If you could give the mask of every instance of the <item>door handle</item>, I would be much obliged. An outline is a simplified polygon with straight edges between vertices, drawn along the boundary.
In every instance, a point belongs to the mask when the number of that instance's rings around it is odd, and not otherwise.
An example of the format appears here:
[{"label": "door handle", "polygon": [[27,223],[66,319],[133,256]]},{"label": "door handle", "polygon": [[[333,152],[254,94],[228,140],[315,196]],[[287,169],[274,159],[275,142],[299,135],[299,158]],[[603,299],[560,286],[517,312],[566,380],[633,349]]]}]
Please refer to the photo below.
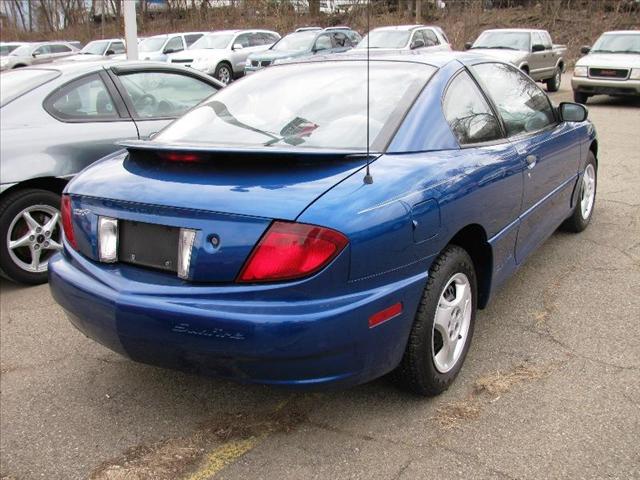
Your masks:
[{"label": "door handle", "polygon": [[528,169],[532,169],[536,164],[537,162],[537,156],[535,155],[527,155],[525,161],[526,159],[527,167]]}]

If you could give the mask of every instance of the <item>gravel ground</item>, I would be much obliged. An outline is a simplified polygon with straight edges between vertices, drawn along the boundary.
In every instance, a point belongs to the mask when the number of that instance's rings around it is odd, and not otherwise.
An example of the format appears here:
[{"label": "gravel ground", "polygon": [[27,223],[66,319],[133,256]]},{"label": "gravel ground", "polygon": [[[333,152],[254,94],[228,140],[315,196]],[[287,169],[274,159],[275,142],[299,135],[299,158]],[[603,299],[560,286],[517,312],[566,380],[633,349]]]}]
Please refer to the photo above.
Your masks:
[{"label": "gravel ground", "polygon": [[[326,393],[300,393],[197,377],[133,363],[88,340],[73,328],[51,298],[47,285],[29,288],[2,282],[0,289],[1,392],[0,423],[1,477],[9,479],[139,479],[356,478],[370,479],[459,478],[640,478],[640,193],[640,102],[623,102],[606,98],[592,100],[588,108],[600,134],[599,183],[595,214],[590,228],[579,236],[557,232],[528,261],[479,315],[474,340],[465,365],[454,387],[436,399],[420,399],[397,390],[384,379],[349,390]],[[556,101],[570,100],[569,77],[565,75],[562,90],[553,96]]]}]

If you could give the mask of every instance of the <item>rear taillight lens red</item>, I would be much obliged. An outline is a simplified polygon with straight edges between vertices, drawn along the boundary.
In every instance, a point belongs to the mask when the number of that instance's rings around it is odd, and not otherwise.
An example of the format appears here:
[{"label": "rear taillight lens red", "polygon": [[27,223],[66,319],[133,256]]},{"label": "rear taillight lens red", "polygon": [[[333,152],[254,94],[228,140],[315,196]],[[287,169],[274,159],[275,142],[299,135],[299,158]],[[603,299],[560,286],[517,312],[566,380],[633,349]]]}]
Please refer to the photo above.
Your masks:
[{"label": "rear taillight lens red", "polygon": [[313,225],[275,221],[270,227],[254,249],[238,277],[238,282],[261,282],[291,280],[301,278],[312,274],[323,268],[341,252],[348,243],[348,239],[342,234],[334,230]]},{"label": "rear taillight lens red", "polygon": [[71,200],[69,195],[63,195],[61,205],[61,212],[62,222],[64,233],[68,243],[75,249],[77,249],[77,243],[75,237],[72,220],[72,215]]}]

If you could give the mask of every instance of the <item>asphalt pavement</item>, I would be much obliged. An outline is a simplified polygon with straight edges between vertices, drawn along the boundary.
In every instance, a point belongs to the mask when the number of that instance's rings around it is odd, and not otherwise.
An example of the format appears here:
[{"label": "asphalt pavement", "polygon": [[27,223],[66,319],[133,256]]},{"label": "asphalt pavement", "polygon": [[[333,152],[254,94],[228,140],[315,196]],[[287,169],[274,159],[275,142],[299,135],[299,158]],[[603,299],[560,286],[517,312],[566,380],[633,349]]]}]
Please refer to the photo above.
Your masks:
[{"label": "asphalt pavement", "polygon": [[[299,393],[267,387],[243,385],[135,364],[89,340],[73,328],[52,299],[47,286],[29,287],[0,283],[0,476],[4,479],[236,479],[441,479],[640,478],[640,103],[603,98],[590,101],[588,107],[599,134],[599,181],[593,224],[580,235],[556,232],[499,292],[486,310],[479,312],[473,342],[463,370],[452,388],[438,398],[424,399],[399,391],[386,378],[348,390],[318,393]],[[560,92],[552,96],[556,102],[572,98],[567,74]]]}]

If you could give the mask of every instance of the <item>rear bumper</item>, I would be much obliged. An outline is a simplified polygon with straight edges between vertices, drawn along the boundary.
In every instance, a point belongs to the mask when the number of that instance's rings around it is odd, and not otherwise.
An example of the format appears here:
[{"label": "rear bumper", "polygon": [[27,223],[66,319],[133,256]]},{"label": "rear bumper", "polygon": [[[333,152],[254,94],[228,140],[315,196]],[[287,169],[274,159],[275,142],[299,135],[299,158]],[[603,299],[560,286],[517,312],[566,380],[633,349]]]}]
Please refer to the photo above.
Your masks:
[{"label": "rear bumper", "polygon": [[[54,257],[49,264],[50,287],[55,299],[67,312],[70,320],[81,332],[109,348],[136,361],[208,375],[220,376],[246,382],[302,387],[321,386],[347,386],[365,382],[389,372],[400,362],[426,278],[424,274],[369,290],[354,291],[329,298],[306,298],[296,295],[296,288],[271,286],[267,291],[258,291],[256,287],[185,285],[141,290],[136,282],[114,268],[106,269],[70,251]],[[403,303],[403,313],[371,329],[367,319],[373,314],[399,301]],[[91,274],[99,268],[100,275]]]},{"label": "rear bumper", "polygon": [[621,80],[599,79],[587,77],[577,77],[573,76],[571,81],[573,90],[582,93],[592,95],[601,94],[627,96],[640,96],[640,80]]}]

